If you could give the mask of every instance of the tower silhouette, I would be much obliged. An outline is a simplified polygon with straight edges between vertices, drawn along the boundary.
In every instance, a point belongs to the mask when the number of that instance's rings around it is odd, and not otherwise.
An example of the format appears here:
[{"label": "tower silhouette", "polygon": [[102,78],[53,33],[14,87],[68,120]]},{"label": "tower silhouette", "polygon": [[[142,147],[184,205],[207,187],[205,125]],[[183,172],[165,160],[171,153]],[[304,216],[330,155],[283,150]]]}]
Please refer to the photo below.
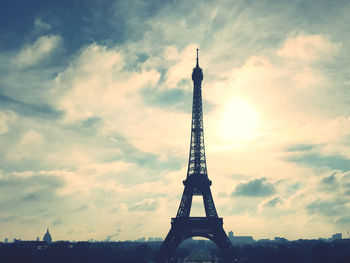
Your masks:
[{"label": "tower silhouette", "polygon": [[[176,249],[185,239],[197,236],[205,237],[216,243],[221,251],[223,258],[226,262],[231,262],[232,258],[232,245],[223,228],[223,219],[219,218],[215,207],[210,188],[212,182],[208,179],[204,142],[203,119],[201,83],[203,79],[203,74],[202,70],[199,66],[198,49],[197,50],[196,67],[193,69],[192,78],[194,84],[193,95],[191,138],[190,150],[187,177],[183,182],[184,186],[184,190],[178,211],[176,217],[171,219],[171,228],[159,251],[158,262],[172,262]],[[190,213],[192,201],[194,195],[202,196],[206,215],[205,217],[190,217]]]}]

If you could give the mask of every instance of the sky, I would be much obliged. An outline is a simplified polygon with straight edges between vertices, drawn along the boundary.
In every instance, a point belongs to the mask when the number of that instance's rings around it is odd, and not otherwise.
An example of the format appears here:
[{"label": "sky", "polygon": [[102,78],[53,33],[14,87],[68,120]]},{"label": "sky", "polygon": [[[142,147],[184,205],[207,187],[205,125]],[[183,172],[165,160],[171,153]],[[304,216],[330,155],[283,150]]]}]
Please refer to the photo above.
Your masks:
[{"label": "sky", "polygon": [[[219,216],[224,217],[224,229],[238,235],[250,235],[257,239],[279,236],[291,239],[328,237],[337,232],[342,232],[345,238],[350,227],[350,62],[350,1],[276,1],[272,0],[202,1],[111,1],[107,0],[67,1],[8,1],[4,0],[0,12],[0,240],[18,238],[29,240],[42,237],[48,226],[54,240],[132,240],[142,237],[165,237],[170,228],[170,218],[176,215],[183,189],[182,181],[186,178],[190,139],[191,108],[193,83],[191,77],[197,47],[204,76],[202,83],[206,153],[209,178],[213,181],[211,189]],[[205,214],[201,200],[195,197],[191,216]]]}]

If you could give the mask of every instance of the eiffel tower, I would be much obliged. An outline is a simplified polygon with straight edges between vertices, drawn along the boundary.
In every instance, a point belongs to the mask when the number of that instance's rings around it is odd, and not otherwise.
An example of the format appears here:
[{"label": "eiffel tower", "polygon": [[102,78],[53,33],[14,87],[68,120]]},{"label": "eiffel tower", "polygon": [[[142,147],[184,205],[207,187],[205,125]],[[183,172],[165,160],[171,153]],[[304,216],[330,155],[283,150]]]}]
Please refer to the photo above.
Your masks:
[{"label": "eiffel tower", "polygon": [[[210,188],[212,182],[208,178],[204,143],[203,120],[202,102],[201,83],[203,79],[203,74],[198,62],[198,48],[197,50],[196,67],[193,69],[192,78],[194,84],[192,116],[191,139],[187,178],[183,181],[184,189],[180,205],[176,217],[171,219],[171,228],[159,251],[158,258],[158,262],[163,263],[173,262],[176,249],[185,239],[198,236],[207,238],[215,243],[219,248],[225,262],[232,262],[232,245],[223,228],[223,219],[219,218],[215,207]],[[205,217],[190,217],[190,212],[192,203],[192,199],[194,195],[202,196],[206,215]]]}]

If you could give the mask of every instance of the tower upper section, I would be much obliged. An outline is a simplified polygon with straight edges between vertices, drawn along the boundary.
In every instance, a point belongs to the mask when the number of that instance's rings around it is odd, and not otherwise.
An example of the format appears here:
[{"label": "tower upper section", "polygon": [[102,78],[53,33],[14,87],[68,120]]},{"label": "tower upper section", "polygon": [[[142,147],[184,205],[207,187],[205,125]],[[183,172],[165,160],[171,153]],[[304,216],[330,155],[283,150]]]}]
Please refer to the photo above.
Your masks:
[{"label": "tower upper section", "polygon": [[192,114],[191,137],[190,151],[188,171],[187,177],[203,175],[202,176],[207,178],[207,170],[205,154],[204,138],[203,123],[202,98],[201,87],[201,83],[203,79],[203,74],[202,70],[199,66],[198,59],[198,48],[197,51],[197,61],[196,66],[193,70],[192,79],[194,83],[193,96]]},{"label": "tower upper section", "polygon": [[197,50],[196,66],[193,70],[192,77],[193,83],[194,81],[195,86],[200,85],[202,80],[203,80],[203,74],[202,70],[199,66],[198,49]]}]

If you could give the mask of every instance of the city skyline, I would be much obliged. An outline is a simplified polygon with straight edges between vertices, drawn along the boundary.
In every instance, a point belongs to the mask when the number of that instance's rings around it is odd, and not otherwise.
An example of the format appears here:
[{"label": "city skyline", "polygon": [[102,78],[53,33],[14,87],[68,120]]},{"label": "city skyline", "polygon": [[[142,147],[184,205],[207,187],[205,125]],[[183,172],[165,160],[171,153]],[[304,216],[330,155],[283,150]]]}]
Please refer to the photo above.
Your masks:
[{"label": "city skyline", "polygon": [[[21,237],[16,237],[12,240],[6,237],[0,243],[4,243],[36,241],[43,241],[48,243],[55,242],[116,242],[162,242],[165,240],[160,237],[149,236],[145,236],[132,240],[113,240],[113,236],[107,236],[107,238],[103,240],[87,239],[89,240],[56,240],[52,238],[48,228],[47,230],[41,239],[39,235],[38,237],[32,239],[22,240]],[[254,236],[248,235],[234,235],[234,233],[231,229],[227,233],[229,239],[233,245],[238,244],[249,244],[257,242],[291,242],[301,240],[308,240],[306,239],[302,239],[290,240],[280,236],[276,236],[271,239],[267,238],[255,239]],[[347,242],[350,238],[348,231],[347,233],[335,233],[328,237],[320,237],[313,239],[309,240],[327,241],[331,241],[345,239]],[[204,240],[211,241],[206,238],[197,236],[189,239],[193,240]],[[50,241],[44,239],[48,232],[51,239]]]},{"label": "city skyline", "polygon": [[[348,32],[350,5],[349,1],[280,1],[217,1],[213,2],[199,1],[73,1],[69,3],[37,1],[6,2],[1,10],[0,47],[0,238],[31,240],[48,227],[54,231],[54,240],[105,240],[109,235],[112,240],[134,240],[143,236],[165,237],[170,226],[168,218],[175,217],[183,188],[182,183],[186,176],[190,140],[192,87],[191,74],[195,60],[195,49],[199,48],[204,77],[202,84],[206,154],[209,178],[214,182],[211,188],[218,213],[223,217],[226,232],[232,229],[238,235],[254,236],[258,239],[280,236],[289,239],[329,237],[340,231],[345,238],[350,228],[350,146],[349,66],[350,46]],[[191,212],[200,216],[204,214],[201,200],[195,198]]]}]

